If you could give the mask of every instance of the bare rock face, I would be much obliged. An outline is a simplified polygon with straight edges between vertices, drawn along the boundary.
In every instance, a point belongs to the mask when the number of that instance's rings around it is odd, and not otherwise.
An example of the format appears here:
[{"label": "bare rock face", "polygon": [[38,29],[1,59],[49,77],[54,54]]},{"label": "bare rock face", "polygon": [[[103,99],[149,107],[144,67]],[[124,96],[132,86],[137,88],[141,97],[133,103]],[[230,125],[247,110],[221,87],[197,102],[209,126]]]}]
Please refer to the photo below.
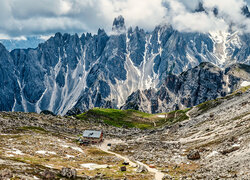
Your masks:
[{"label": "bare rock face", "polygon": [[144,90],[138,90],[134,92],[127,98],[126,103],[122,107],[122,109],[132,109],[139,110],[144,112],[153,113],[159,113],[177,110],[182,108],[187,108],[195,106],[209,100],[212,100],[217,98],[222,97],[233,92],[238,89],[243,81],[250,81],[250,66],[241,64],[235,64],[230,66],[224,70],[208,62],[204,62],[199,65],[184,72],[179,75],[168,75],[165,80],[165,82],[161,85],[159,89],[152,88]]},{"label": "bare rock face", "polygon": [[200,156],[199,151],[195,150],[191,150],[187,156],[188,159],[191,160],[196,160],[200,159]]}]

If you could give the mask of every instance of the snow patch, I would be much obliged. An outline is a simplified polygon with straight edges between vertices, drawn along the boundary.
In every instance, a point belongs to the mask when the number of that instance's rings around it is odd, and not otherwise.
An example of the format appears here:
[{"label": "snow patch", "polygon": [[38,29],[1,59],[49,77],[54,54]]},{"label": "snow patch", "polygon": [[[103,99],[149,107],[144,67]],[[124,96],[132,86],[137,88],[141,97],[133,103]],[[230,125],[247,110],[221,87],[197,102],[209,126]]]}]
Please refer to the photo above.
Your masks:
[{"label": "snow patch", "polygon": [[14,148],[15,149],[10,150],[12,151],[7,151],[7,153],[11,153],[7,156],[11,157],[15,156],[12,154],[20,155],[24,155],[24,153],[21,153],[23,152],[19,150]]},{"label": "snow patch", "polygon": [[40,105],[40,103],[47,91],[47,88],[46,88],[39,100],[37,102],[35,106],[36,108],[36,112],[39,113],[41,112]]},{"label": "snow patch", "polygon": [[167,116],[165,115],[157,115],[157,117],[161,118],[165,118]]},{"label": "snow patch", "polygon": [[84,153],[84,152],[81,148],[77,147],[70,147],[73,149],[82,153]]},{"label": "snow patch", "polygon": [[248,81],[244,81],[241,83],[241,87],[243,87],[250,86],[250,82]]},{"label": "snow patch", "polygon": [[69,158],[74,158],[76,156],[66,154],[66,157]]},{"label": "snow patch", "polygon": [[51,151],[47,151],[41,150],[40,151],[36,151],[37,154],[51,154],[56,155],[56,152]]},{"label": "snow patch", "polygon": [[68,145],[61,145],[62,147],[67,148],[71,148],[76,151],[83,153],[85,152],[80,148],[78,147],[72,147]]},{"label": "snow patch", "polygon": [[103,168],[107,168],[109,166],[107,165],[100,165],[93,163],[88,163],[84,164],[81,164],[81,167],[90,169],[91,170],[99,169]]},{"label": "snow patch", "polygon": [[[69,148],[71,146],[65,145],[61,145],[62,147]],[[60,142],[60,141],[59,140],[59,142]]]},{"label": "snow patch", "polygon": [[238,147],[239,149],[240,145],[241,144],[233,144],[232,147]]},{"label": "snow patch", "polygon": [[45,167],[52,168],[54,167],[50,165],[45,165]]},{"label": "snow patch", "polygon": [[207,157],[211,157],[215,156],[219,154],[220,153],[216,151],[212,151]]},{"label": "snow patch", "polygon": [[215,44],[215,50],[214,48],[215,53],[218,58],[219,61],[217,62],[221,65],[225,63],[228,57],[227,48],[227,46],[226,45],[230,35],[229,33],[220,31],[216,31],[218,32],[210,32],[210,36],[213,40]]},{"label": "snow patch", "polygon": [[12,108],[12,112],[16,111],[15,110],[16,102],[16,96],[14,99],[14,103]]},{"label": "snow patch", "polygon": [[27,104],[24,98],[23,89],[25,87],[22,87],[19,79],[17,79],[18,85],[21,91],[20,90],[21,97],[21,101],[24,111],[24,112],[28,112],[27,108]]}]

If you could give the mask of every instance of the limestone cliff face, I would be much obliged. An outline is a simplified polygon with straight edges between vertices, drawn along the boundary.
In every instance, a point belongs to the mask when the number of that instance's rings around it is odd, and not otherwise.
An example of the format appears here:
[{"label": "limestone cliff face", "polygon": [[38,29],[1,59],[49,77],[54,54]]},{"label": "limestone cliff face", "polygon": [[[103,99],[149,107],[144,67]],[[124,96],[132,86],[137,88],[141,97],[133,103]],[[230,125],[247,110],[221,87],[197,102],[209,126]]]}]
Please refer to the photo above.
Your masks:
[{"label": "limestone cliff face", "polygon": [[[0,101],[0,110],[11,111],[39,112],[43,110],[49,110],[57,114],[74,113],[80,113],[94,107],[107,107],[118,108],[127,106],[126,100],[133,92],[146,92],[148,97],[155,93],[166,94],[160,96],[164,101],[151,100],[155,106],[167,106],[169,100],[176,107],[192,105],[207,99],[204,88],[218,88],[208,92],[210,98],[225,94],[224,81],[220,85],[218,79],[224,78],[223,72],[216,68],[216,73],[202,74],[205,69],[193,68],[203,62],[209,62],[223,68],[236,62],[250,64],[249,47],[250,34],[239,35],[235,33],[228,33],[216,32],[208,34],[178,32],[170,26],[164,25],[158,26],[151,32],[146,32],[138,27],[126,29],[124,17],[119,17],[114,20],[112,33],[108,36],[105,31],[100,29],[95,36],[89,33],[83,34],[80,38],[77,34],[73,35],[57,33],[51,38],[34,49],[18,49],[8,52],[1,44],[0,51]],[[202,83],[211,78],[212,83],[202,86],[198,86],[193,82]],[[190,76],[195,78],[190,82],[182,80]],[[185,77],[181,73],[192,68]],[[174,97],[182,97],[181,101],[175,102]],[[232,80],[228,80],[240,82],[237,78]],[[190,87],[183,85],[188,83]],[[221,93],[215,93],[216,89]],[[157,112],[157,108],[151,112]],[[231,90],[235,89],[228,85]],[[194,98],[189,96],[198,96]]]},{"label": "limestone cliff face", "polygon": [[121,109],[135,109],[151,113],[156,113],[167,112],[173,110],[182,109],[200,104],[208,100],[217,99],[215,98],[222,97],[233,92],[241,86],[242,81],[250,81],[250,66],[241,64],[235,64],[223,70],[210,63],[201,63],[200,65],[178,75],[169,75],[159,89],[148,89],[143,91],[139,90],[131,94],[128,98],[125,104]]}]

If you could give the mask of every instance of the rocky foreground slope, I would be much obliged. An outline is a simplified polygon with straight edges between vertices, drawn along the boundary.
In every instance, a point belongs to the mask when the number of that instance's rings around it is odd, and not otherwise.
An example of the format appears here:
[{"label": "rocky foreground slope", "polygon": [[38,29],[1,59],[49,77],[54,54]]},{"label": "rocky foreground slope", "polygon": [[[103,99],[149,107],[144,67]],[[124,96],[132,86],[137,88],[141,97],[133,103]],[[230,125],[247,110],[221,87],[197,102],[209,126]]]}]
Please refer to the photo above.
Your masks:
[{"label": "rocky foreground slope", "polygon": [[[128,166],[126,172],[121,172],[120,169],[124,160],[112,154],[105,152],[94,146],[80,146],[77,141],[77,140],[84,129],[103,129],[106,137],[111,137],[117,130],[122,132],[122,129],[116,129],[115,127],[101,126],[95,123],[87,122],[70,117],[65,117],[46,115],[42,115],[33,113],[5,112],[0,112],[0,180],[15,179],[23,179],[27,180],[42,179],[49,179],[53,180],[58,179],[69,179],[69,177],[76,179],[122,179],[126,177],[129,179],[145,179],[149,180],[153,178],[153,174],[147,173],[137,173],[134,171],[135,167]],[[66,169],[64,168],[70,168],[70,170]]]},{"label": "rocky foreground slope", "polygon": [[[135,128],[115,127],[108,125],[105,121],[101,121],[101,117],[107,116],[107,113],[100,116],[93,114],[96,110],[83,115],[90,118],[81,119],[73,117],[66,117],[36,114],[37,113],[4,112],[0,112],[0,177],[4,179],[14,177],[17,179],[56,179],[63,178],[61,170],[64,167],[75,169],[77,174],[77,179],[120,179],[124,178],[131,179],[152,179],[157,176],[150,172],[137,171],[138,167],[127,165],[127,171],[121,173],[120,168],[123,162],[123,159],[107,152],[100,150],[98,146],[79,146],[76,140],[81,132],[85,129],[100,129],[104,131],[106,143],[111,143],[111,149],[109,150],[128,158],[135,163],[140,162],[151,167],[156,169],[156,172],[162,172],[165,179],[250,179],[250,163],[250,92],[249,87],[246,87],[226,97],[206,102],[186,110],[180,113],[185,113],[185,118],[179,118],[180,111],[175,111],[170,113],[153,115],[161,118],[162,123],[155,127],[151,127],[139,129]],[[101,169],[88,168],[89,163],[104,165]],[[137,112],[137,117],[140,121],[153,120],[144,114],[140,118]],[[114,114],[108,114],[111,116],[105,118],[112,118]],[[91,121],[94,119],[100,119],[97,121]]]},{"label": "rocky foreground slope", "polygon": [[250,179],[250,145],[250,92],[248,89],[247,92],[242,94],[241,92],[226,97],[201,104],[193,108],[187,112],[189,119],[178,123],[173,126],[164,128],[147,134],[143,134],[139,137],[133,137],[129,139],[124,143],[113,147],[114,151],[128,155],[132,159],[155,165],[160,169],[167,174],[167,177],[198,179]]}]

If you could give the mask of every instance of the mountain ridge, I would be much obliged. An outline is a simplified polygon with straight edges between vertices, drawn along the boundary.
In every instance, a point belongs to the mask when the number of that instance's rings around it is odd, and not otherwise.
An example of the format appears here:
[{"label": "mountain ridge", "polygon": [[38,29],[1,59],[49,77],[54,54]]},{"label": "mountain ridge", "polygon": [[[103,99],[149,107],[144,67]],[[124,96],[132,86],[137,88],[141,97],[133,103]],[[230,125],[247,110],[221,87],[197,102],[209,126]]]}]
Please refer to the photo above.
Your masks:
[{"label": "mountain ridge", "polygon": [[223,97],[226,95],[231,93],[240,88],[243,81],[250,82],[250,73],[249,75],[250,66],[241,64],[234,64],[230,66],[223,70],[216,66],[208,62],[204,62],[199,65],[193,68],[178,75],[170,75],[166,77],[165,82],[159,89],[147,89],[142,91],[138,90],[132,93],[127,99],[125,104],[120,108],[125,109],[134,109],[149,113],[158,113],[167,112],[175,110],[189,108],[202,103],[206,101],[215,99],[219,97]]},{"label": "mountain ridge", "polygon": [[[157,26],[153,32],[146,32],[138,27],[134,29],[130,28],[126,32],[116,33],[108,36],[104,30],[99,29],[97,34],[93,35],[89,33],[83,34],[79,37],[77,34],[73,35],[57,33],[52,37],[34,49],[16,49],[10,52],[4,50],[5,57],[3,57],[9,66],[8,72],[1,70],[1,73],[8,74],[11,83],[4,87],[14,91],[9,93],[1,92],[2,100],[2,105],[0,110],[34,112],[39,112],[43,110],[49,110],[55,113],[64,115],[80,101],[81,107],[80,112],[96,107],[107,107],[120,108],[126,101],[127,97],[138,89],[143,90],[151,88],[159,88],[168,74],[179,74],[188,69],[192,68],[205,61],[210,62],[221,67],[227,66],[227,64],[238,63],[250,64],[249,47],[248,43],[250,38],[248,34],[242,35],[235,33],[216,33],[212,34],[192,33],[184,33],[176,31],[170,26]],[[123,19],[118,17],[116,24],[119,25],[119,21]],[[0,58],[0,65],[3,66],[4,62]],[[123,23],[122,28],[126,27]]]}]

